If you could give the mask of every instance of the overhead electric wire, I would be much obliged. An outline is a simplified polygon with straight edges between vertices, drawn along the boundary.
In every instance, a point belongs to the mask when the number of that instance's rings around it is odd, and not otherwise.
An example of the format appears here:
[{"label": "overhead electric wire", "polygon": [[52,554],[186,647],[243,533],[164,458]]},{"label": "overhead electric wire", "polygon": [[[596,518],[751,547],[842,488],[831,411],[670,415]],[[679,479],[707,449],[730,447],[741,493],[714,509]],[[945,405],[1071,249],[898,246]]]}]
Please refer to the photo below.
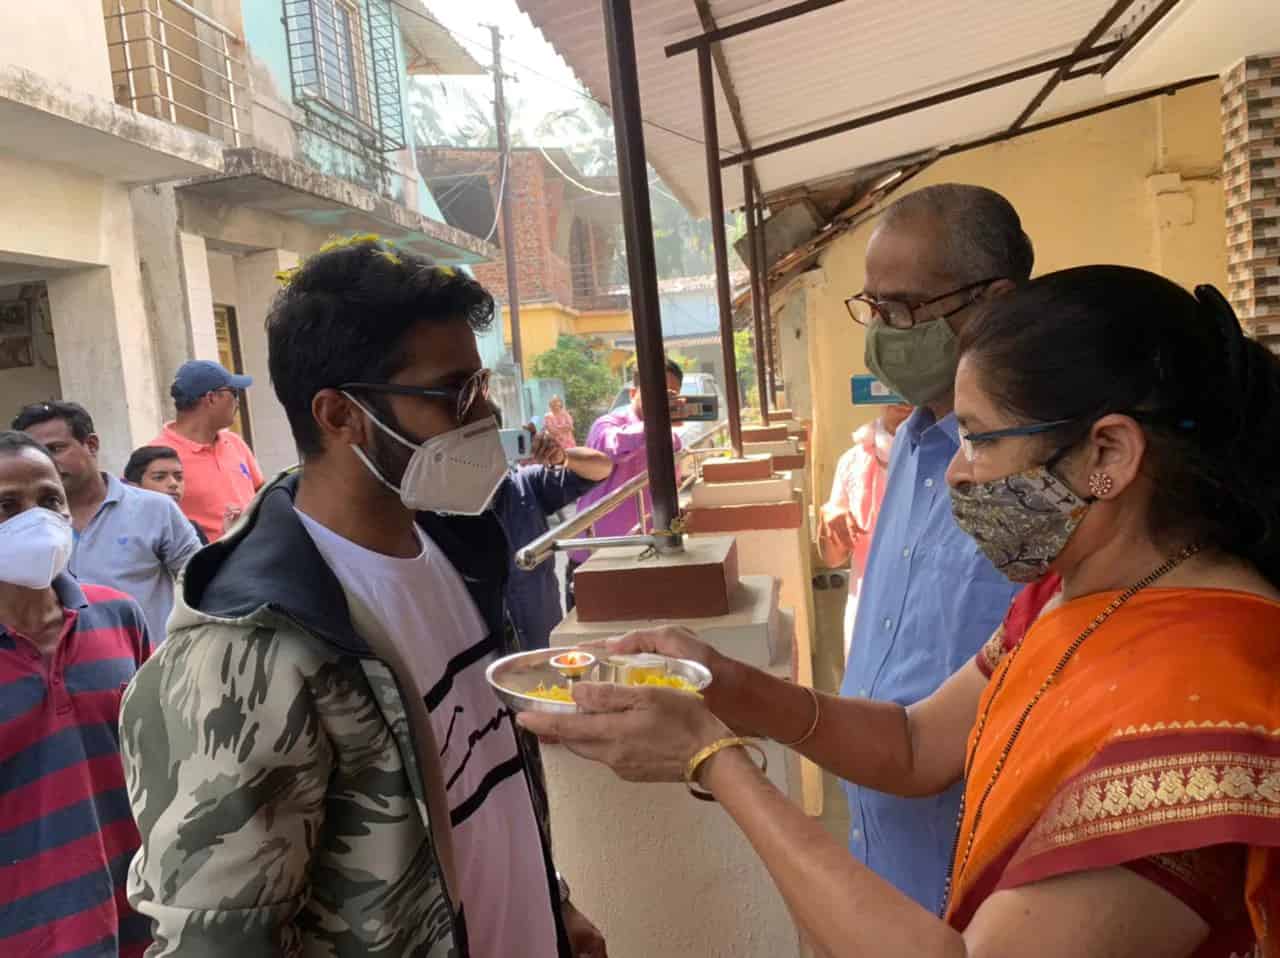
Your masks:
[{"label": "overhead electric wire", "polygon": [[495,207],[494,221],[488,233],[485,237],[485,242],[489,242],[495,234],[501,217],[501,211],[504,193],[506,187],[509,162],[509,153],[503,156],[502,169]]},{"label": "overhead electric wire", "polygon": [[[401,0],[389,0],[393,5],[410,14],[418,17],[439,27],[452,35],[484,50],[492,57],[492,47],[487,43],[468,36],[447,25],[422,9],[410,6]],[[597,104],[607,110],[612,111],[611,104],[600,99],[584,89],[571,86],[533,67],[507,56],[506,61],[558,87]],[[706,144],[702,139],[649,119],[641,118],[644,124],[701,146]],[[727,154],[733,153],[728,148],[722,147],[721,152]]]}]

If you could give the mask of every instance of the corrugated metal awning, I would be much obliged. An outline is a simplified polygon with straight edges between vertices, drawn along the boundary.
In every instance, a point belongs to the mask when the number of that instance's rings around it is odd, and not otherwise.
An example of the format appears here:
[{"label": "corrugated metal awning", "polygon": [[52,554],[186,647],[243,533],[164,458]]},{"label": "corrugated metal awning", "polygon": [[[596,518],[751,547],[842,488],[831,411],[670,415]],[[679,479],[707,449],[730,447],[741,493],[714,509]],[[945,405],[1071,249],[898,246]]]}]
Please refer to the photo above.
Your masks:
[{"label": "corrugated metal awning", "polygon": [[[848,0],[720,42],[749,144],[742,143],[720,81],[716,83],[721,149],[729,155],[1071,54],[1096,25],[1117,5],[1115,0],[913,0]],[[692,52],[668,58],[663,47],[706,31],[697,6],[703,5],[720,27],[791,5],[796,0],[635,0],[633,6],[647,154],[665,181],[693,211],[707,212],[707,194],[696,58]],[[1054,73],[1048,70],[1009,84],[757,159],[756,170],[766,193],[899,157],[966,142],[1009,129]],[[600,0],[519,0],[520,5],[595,96],[607,102],[610,90]],[[1031,122],[1106,102],[1109,95],[1103,77],[1095,73],[1062,81],[1027,120]],[[1159,6],[1151,0],[1136,0],[1094,42],[1111,44],[1136,30]],[[742,177],[739,167],[729,167],[724,176],[726,205],[742,203]]]}]

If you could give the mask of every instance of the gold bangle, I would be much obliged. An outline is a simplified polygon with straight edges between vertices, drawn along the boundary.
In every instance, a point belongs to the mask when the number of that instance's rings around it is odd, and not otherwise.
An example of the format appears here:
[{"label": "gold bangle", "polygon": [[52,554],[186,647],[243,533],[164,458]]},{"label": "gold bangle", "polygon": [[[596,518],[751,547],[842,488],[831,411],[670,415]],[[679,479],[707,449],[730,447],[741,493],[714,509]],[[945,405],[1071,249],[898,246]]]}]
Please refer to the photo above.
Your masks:
[{"label": "gold bangle", "polygon": [[696,785],[696,776],[701,767],[717,753],[727,748],[737,747],[754,753],[760,758],[760,772],[767,772],[768,764],[767,756],[760,744],[754,739],[742,737],[728,737],[716,741],[697,752],[690,760],[686,768],[685,782],[692,796],[703,801],[716,801],[713,793]]},{"label": "gold bangle", "polygon": [[819,724],[821,715],[819,695],[811,686],[800,686],[808,692],[812,700],[814,708],[814,714],[812,722],[807,731],[799,738],[791,742],[777,742],[787,748],[796,748],[806,743],[815,733]]}]

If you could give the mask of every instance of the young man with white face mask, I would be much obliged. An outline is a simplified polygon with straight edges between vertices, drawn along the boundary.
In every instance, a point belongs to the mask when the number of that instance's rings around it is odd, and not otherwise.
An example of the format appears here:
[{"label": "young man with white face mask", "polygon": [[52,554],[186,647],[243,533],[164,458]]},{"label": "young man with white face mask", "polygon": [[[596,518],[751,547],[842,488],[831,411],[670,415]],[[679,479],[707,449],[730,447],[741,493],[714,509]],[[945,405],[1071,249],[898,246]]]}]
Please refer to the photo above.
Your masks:
[{"label": "young man with white face mask", "polygon": [[254,953],[342,956],[605,958],[603,938],[572,906],[552,864],[536,745],[522,736],[483,678],[486,663],[515,646],[502,601],[508,549],[500,525],[487,507],[507,468],[473,333],[493,321],[494,300],[470,277],[364,238],[320,252],[289,276],[268,317],[269,367],[302,457],[302,467],[265,488],[239,524],[189,565],[166,645],[130,689],[121,719],[122,740],[143,847],[131,870],[130,897],[174,955]]},{"label": "young man with white face mask", "polygon": [[141,608],[124,594],[102,586],[81,585],[65,571],[72,551],[71,511],[52,454],[24,432],[0,431],[0,849],[0,955],[106,954],[139,958],[150,941],[146,920],[129,909],[124,899],[124,865],[139,847],[138,834],[131,817],[118,749],[117,722],[122,690],[151,651]]}]

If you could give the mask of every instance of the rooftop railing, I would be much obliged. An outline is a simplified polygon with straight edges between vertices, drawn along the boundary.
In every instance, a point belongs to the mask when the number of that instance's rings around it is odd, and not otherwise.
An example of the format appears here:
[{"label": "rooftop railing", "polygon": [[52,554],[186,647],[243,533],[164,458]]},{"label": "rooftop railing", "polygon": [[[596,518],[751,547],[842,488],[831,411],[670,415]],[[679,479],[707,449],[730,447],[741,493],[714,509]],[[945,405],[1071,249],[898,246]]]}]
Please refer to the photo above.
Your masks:
[{"label": "rooftop railing", "polygon": [[218,137],[231,147],[242,146],[250,102],[245,65],[236,53],[241,43],[233,31],[181,0],[104,0],[103,6],[116,102],[139,112]]}]

